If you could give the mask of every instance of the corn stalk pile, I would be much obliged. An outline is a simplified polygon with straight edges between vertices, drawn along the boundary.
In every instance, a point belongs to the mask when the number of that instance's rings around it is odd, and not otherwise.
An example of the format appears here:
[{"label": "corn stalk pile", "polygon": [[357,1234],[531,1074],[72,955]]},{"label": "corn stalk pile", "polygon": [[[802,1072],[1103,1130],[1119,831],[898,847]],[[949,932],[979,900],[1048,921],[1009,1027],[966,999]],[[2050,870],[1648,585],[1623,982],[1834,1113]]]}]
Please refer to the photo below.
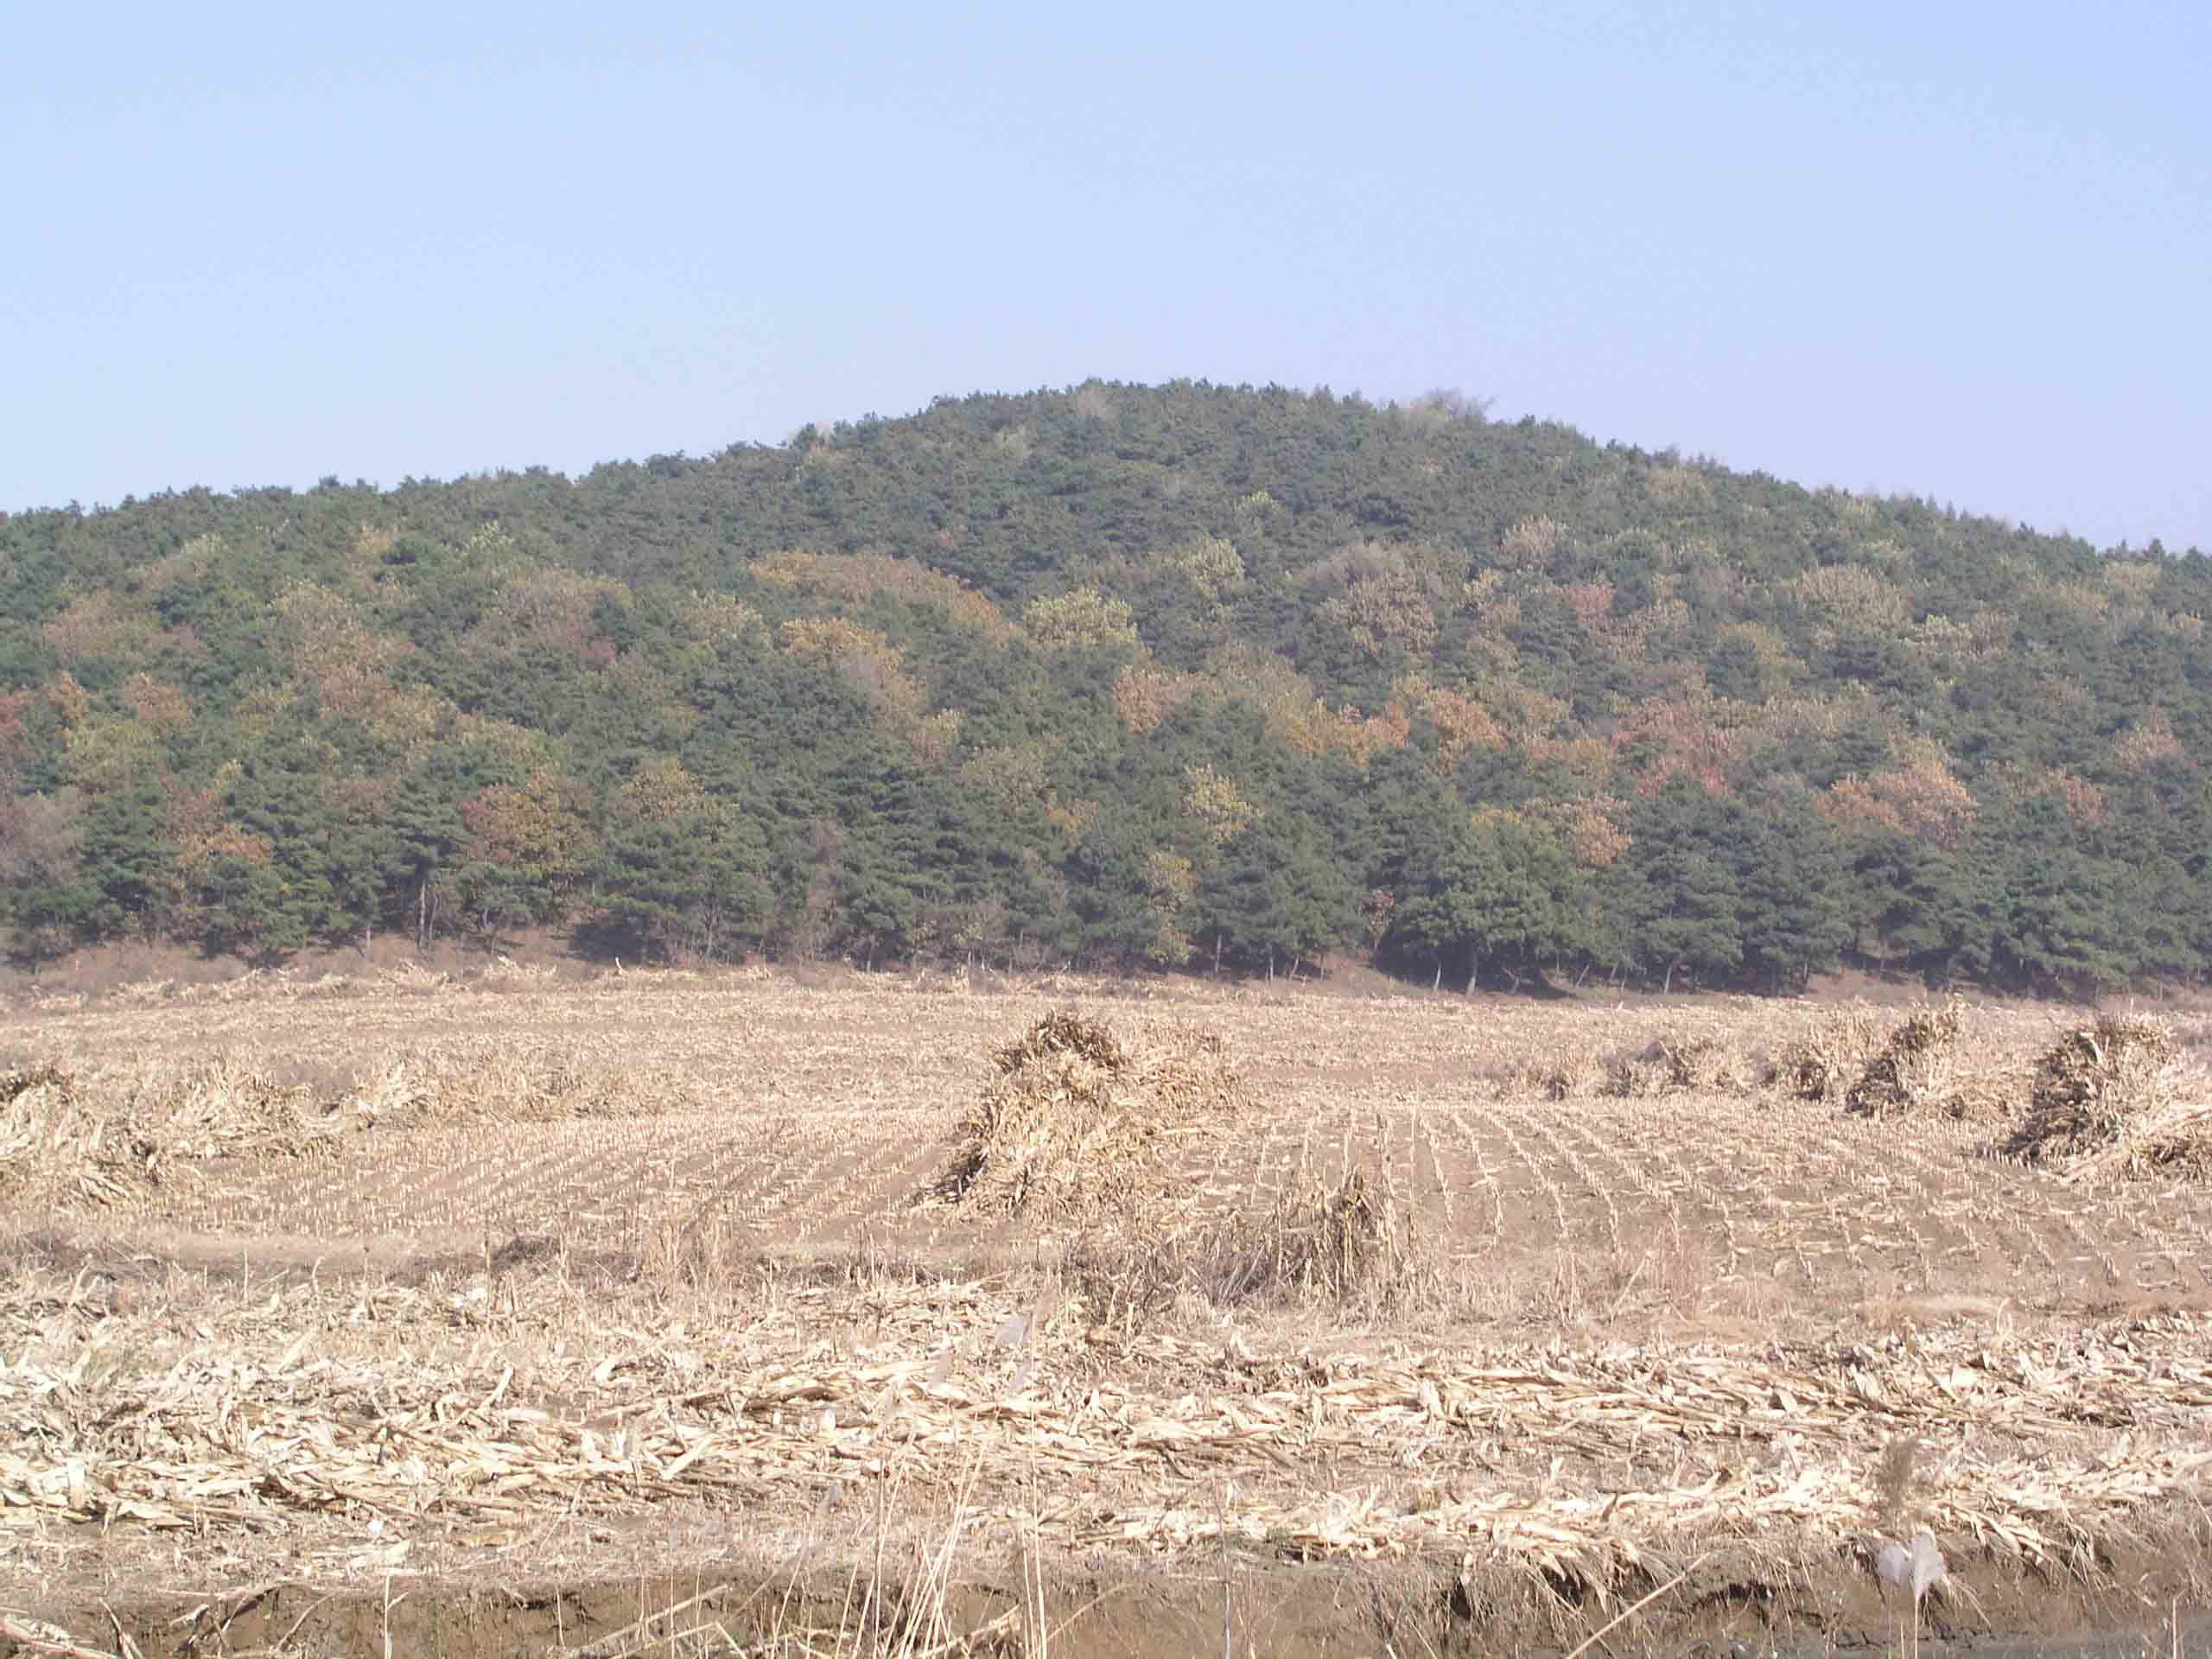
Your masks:
[{"label": "corn stalk pile", "polygon": [[1241,1080],[1221,1039],[1210,1032],[1184,1027],[1153,1028],[1126,1041],[1101,1023],[1067,1011],[1055,1011],[993,1052],[993,1072],[955,1130],[950,1162],[939,1183],[939,1195],[971,1214],[1059,1219],[1117,1211],[1134,1218],[1172,1207],[1162,1184],[1165,1149],[1179,1133],[1221,1125],[1242,1108]]},{"label": "corn stalk pile", "polygon": [[1955,1001],[1936,1009],[1916,1011],[1897,1023],[1845,1095],[1847,1109],[1864,1116],[1880,1117],[1899,1112],[1924,1109],[1940,1103],[1949,1096],[1955,1066],[1955,1052],[1960,1034],[1961,1008]]},{"label": "corn stalk pile", "polygon": [[2076,1180],[2107,1175],[2181,1174],[2200,1179],[2212,1174],[2212,1074],[2182,1053],[2171,1026],[2155,1018],[2107,1014],[2069,1033],[2038,1057],[2029,1111],[2008,1148],[2030,1161],[2057,1166],[2066,1179]]},{"label": "corn stalk pile", "polygon": [[162,1184],[175,1166],[227,1156],[267,1159],[296,1158],[352,1127],[354,1118],[318,1104],[304,1089],[283,1087],[226,1056],[79,1072],[48,1062],[0,1075],[0,1198],[22,1211],[124,1203]]}]

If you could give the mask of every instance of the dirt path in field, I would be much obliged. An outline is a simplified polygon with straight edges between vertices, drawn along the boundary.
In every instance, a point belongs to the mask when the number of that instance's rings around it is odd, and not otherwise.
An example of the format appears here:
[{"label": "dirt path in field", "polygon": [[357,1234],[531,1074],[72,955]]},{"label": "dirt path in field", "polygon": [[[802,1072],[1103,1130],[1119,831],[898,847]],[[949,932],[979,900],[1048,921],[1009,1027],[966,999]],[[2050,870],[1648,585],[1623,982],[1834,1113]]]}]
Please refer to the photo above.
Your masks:
[{"label": "dirt path in field", "polygon": [[[1375,1653],[1512,1654],[1557,1659],[1601,1630],[1592,1652],[1692,1659],[1821,1659],[1851,1651],[1916,1652],[1926,1659],[2126,1659],[2212,1655],[2212,1618],[2174,1609],[2133,1611],[2054,1589],[1985,1585],[1972,1613],[1955,1603],[1924,1607],[1916,1640],[1908,1611],[1855,1583],[1832,1584],[1818,1630],[1778,1627],[1757,1608],[1712,1593],[1701,1606],[1669,1596],[1612,1627],[1593,1612],[1503,1620],[1469,1605],[1447,1569],[1405,1564],[1265,1569],[1231,1560],[1224,1571],[1157,1571],[1035,1583],[1015,1568],[999,1580],[948,1590],[908,1579],[881,1597],[849,1574],[710,1571],[527,1582],[396,1579],[387,1586],[287,1581],[225,1586],[201,1596],[48,1609],[44,1618],[92,1653],[115,1653],[118,1630],[146,1653],[285,1651],[340,1659],[417,1653],[448,1659],[542,1659],[548,1655],[904,1652],[1063,1656],[1063,1659],[1183,1659],[1225,1650],[1272,1659],[1334,1659]],[[0,1636],[0,1656],[39,1652]]]}]

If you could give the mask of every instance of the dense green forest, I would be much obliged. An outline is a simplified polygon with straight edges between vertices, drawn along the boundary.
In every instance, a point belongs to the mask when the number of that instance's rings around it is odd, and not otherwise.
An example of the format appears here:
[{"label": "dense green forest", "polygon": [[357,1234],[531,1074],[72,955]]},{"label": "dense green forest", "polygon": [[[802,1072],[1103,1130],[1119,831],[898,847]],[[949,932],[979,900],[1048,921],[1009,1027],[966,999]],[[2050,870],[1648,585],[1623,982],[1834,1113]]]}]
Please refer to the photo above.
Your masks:
[{"label": "dense green forest", "polygon": [[1067,392],[970,397],[714,455],[400,485],[169,493],[110,509],[0,515],[0,872],[10,946],[26,958],[110,938],[170,938],[261,958],[381,930],[485,937],[567,923],[584,947],[721,959],[745,953],[1251,969],[1351,951],[1427,983],[1622,982],[1787,990],[1847,959],[1948,982],[2072,995],[2212,972],[2212,785],[2202,764],[2212,708],[2212,573],[2199,554],[2107,552],[1913,499],[1860,497],[1592,441],[1560,424],[1496,422],[1451,396],[1384,407],[1317,391],[1090,384]]}]

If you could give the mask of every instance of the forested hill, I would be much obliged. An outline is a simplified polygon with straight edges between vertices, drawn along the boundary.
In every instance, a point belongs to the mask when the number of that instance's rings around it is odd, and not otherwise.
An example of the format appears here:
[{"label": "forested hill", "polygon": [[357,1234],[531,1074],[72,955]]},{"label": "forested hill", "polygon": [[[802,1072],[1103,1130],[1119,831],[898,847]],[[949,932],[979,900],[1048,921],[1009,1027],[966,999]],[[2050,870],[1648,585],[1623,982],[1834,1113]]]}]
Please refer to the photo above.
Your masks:
[{"label": "forested hill", "polygon": [[975,397],[715,455],[406,485],[169,494],[110,510],[0,516],[0,874],[13,948],[31,956],[105,938],[164,937],[262,956],[378,929],[485,934],[565,919],[608,947],[725,957],[745,951],[1236,967],[1357,950],[1425,982],[1575,978],[1785,989],[1852,954],[1944,980],[2070,993],[2211,971],[2211,576],[2202,556],[2117,556],[1910,499],[1867,499],[1594,442],[1558,424],[1491,423],[1454,398],[1387,408],[1323,393],[1091,384],[1067,393]]}]

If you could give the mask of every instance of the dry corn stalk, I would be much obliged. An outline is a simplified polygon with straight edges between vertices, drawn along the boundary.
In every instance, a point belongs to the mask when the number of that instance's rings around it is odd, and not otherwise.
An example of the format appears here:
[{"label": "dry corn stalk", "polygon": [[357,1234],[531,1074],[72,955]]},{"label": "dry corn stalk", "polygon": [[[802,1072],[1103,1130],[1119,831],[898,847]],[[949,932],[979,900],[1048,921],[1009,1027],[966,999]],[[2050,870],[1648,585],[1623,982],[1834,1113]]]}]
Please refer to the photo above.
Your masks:
[{"label": "dry corn stalk", "polygon": [[696,1111],[702,1105],[697,1091],[680,1071],[671,1066],[620,1063],[577,1048],[487,1042],[454,1047],[425,1046],[394,1058],[356,1084],[347,1105],[370,1122],[391,1118],[457,1122],[557,1122],[573,1119],[644,1117]]},{"label": "dry corn stalk", "polygon": [[1161,1143],[1168,1133],[1210,1116],[1217,1121],[1242,1103],[1241,1081],[1218,1035],[1177,1027],[1127,1045],[1103,1026],[1070,1012],[1051,1014],[994,1054],[994,1073],[956,1131],[954,1158],[938,1190],[973,1213],[1054,1218],[1079,1217],[1109,1210],[1133,1212],[1159,1201]]},{"label": "dry corn stalk", "polygon": [[[1966,1331],[1834,1360],[1688,1348],[1249,1355],[1225,1367],[1217,1340],[1146,1339],[1157,1367],[1059,1366],[1037,1302],[976,1285],[910,1287],[923,1341],[860,1362],[809,1346],[815,1311],[788,1310],[768,1349],[704,1347],[677,1369],[639,1340],[638,1306],[585,1313],[587,1339],[545,1344],[527,1366],[487,1376],[473,1330],[490,1312],[449,1289],[311,1283],[195,1311],[196,1334],[178,1330],[175,1309],[87,1308],[69,1282],[0,1274],[0,1417],[22,1431],[0,1438],[0,1516],[192,1537],[352,1526],[394,1513],[523,1523],[563,1516],[637,1514],[665,1499],[726,1502],[732,1489],[809,1493],[849,1479],[893,1429],[911,1479],[936,1489],[971,1480],[979,1519],[1011,1520],[1071,1548],[1216,1546],[1229,1527],[1252,1541],[1357,1557],[1479,1548],[1494,1559],[1618,1590],[1656,1548],[1768,1535],[1831,1556],[1863,1535],[1870,1512],[2023,1563],[2052,1567],[2103,1539],[2125,1540],[2171,1502],[2193,1503],[2212,1457],[2181,1431],[2113,1435],[2102,1425],[2191,1422],[2212,1387],[2203,1321],[2185,1314],[2029,1340]],[[1432,1458],[1440,1434],[1487,1444],[1504,1465],[1408,1505],[1332,1479],[1341,1463],[1381,1467]],[[1975,1425],[1943,1458],[1940,1478],[1912,1490],[1893,1450],[1901,1426],[1952,1433]],[[1543,1471],[1560,1444],[1638,1471],[1606,1492]],[[1192,1471],[1235,1476],[1233,1500],[1190,1503]],[[1039,1481],[1090,1486],[1099,1501],[1037,1508]],[[983,1344],[1019,1348],[1024,1385],[1011,1397]],[[930,1325],[951,1308],[973,1337],[960,1353]],[[571,1319],[568,1291],[549,1281],[543,1293]],[[576,1402],[616,1408],[613,1431]]]},{"label": "dry corn stalk", "polygon": [[1604,1092],[1624,1098],[1646,1098],[1681,1092],[1705,1093],[1731,1092],[1746,1086],[1751,1077],[1741,1054],[1728,1044],[1709,1036],[1670,1032],[1659,1037],[1639,1052],[1615,1061],[1603,1071]]},{"label": "dry corn stalk", "polygon": [[1961,1023],[1961,1007],[1955,1000],[1936,1009],[1916,1010],[1892,1028],[1879,1051],[1867,1064],[1846,1096],[1847,1109],[1854,1114],[1873,1117],[1939,1106],[1949,1096],[1955,1066],[1954,1053]]},{"label": "dry corn stalk", "polygon": [[[1230,1254],[1237,1259],[1243,1282],[1235,1287],[1238,1295],[1262,1290],[1297,1291],[1342,1302],[1407,1265],[1395,1214],[1387,1197],[1377,1193],[1363,1172],[1355,1168],[1333,1189],[1310,1179],[1279,1202],[1263,1222],[1232,1224]],[[1236,1300],[1236,1295],[1222,1295],[1217,1289],[1217,1300]]]},{"label": "dry corn stalk", "polygon": [[2058,1166],[2073,1179],[2099,1174],[2178,1172],[2201,1179],[2212,1173],[2212,1076],[2181,1058],[2171,1027],[2152,1016],[2104,1014],[2065,1035],[2037,1059],[2029,1116],[2008,1144],[2009,1150],[2035,1163]]},{"label": "dry corn stalk", "polygon": [[231,1056],[177,1062],[157,1060],[142,1066],[74,1073],[47,1062],[0,1077],[0,1192],[19,1206],[120,1204],[160,1184],[172,1163],[227,1156],[289,1157],[299,1155],[345,1127],[344,1121],[320,1109],[305,1089],[282,1086]]},{"label": "dry corn stalk", "polygon": [[1790,1093],[1802,1099],[1828,1103],[1841,1099],[1876,1052],[1879,1040],[1876,1020],[1870,1010],[1853,1009],[1828,1019],[1809,1034],[1793,1040],[1783,1048],[1777,1067],[1777,1080]]},{"label": "dry corn stalk", "polygon": [[1537,1077],[1540,1090],[1551,1100],[1589,1099],[1599,1096],[1607,1084],[1606,1067],[1591,1051],[1578,1048],[1572,1050]]}]

